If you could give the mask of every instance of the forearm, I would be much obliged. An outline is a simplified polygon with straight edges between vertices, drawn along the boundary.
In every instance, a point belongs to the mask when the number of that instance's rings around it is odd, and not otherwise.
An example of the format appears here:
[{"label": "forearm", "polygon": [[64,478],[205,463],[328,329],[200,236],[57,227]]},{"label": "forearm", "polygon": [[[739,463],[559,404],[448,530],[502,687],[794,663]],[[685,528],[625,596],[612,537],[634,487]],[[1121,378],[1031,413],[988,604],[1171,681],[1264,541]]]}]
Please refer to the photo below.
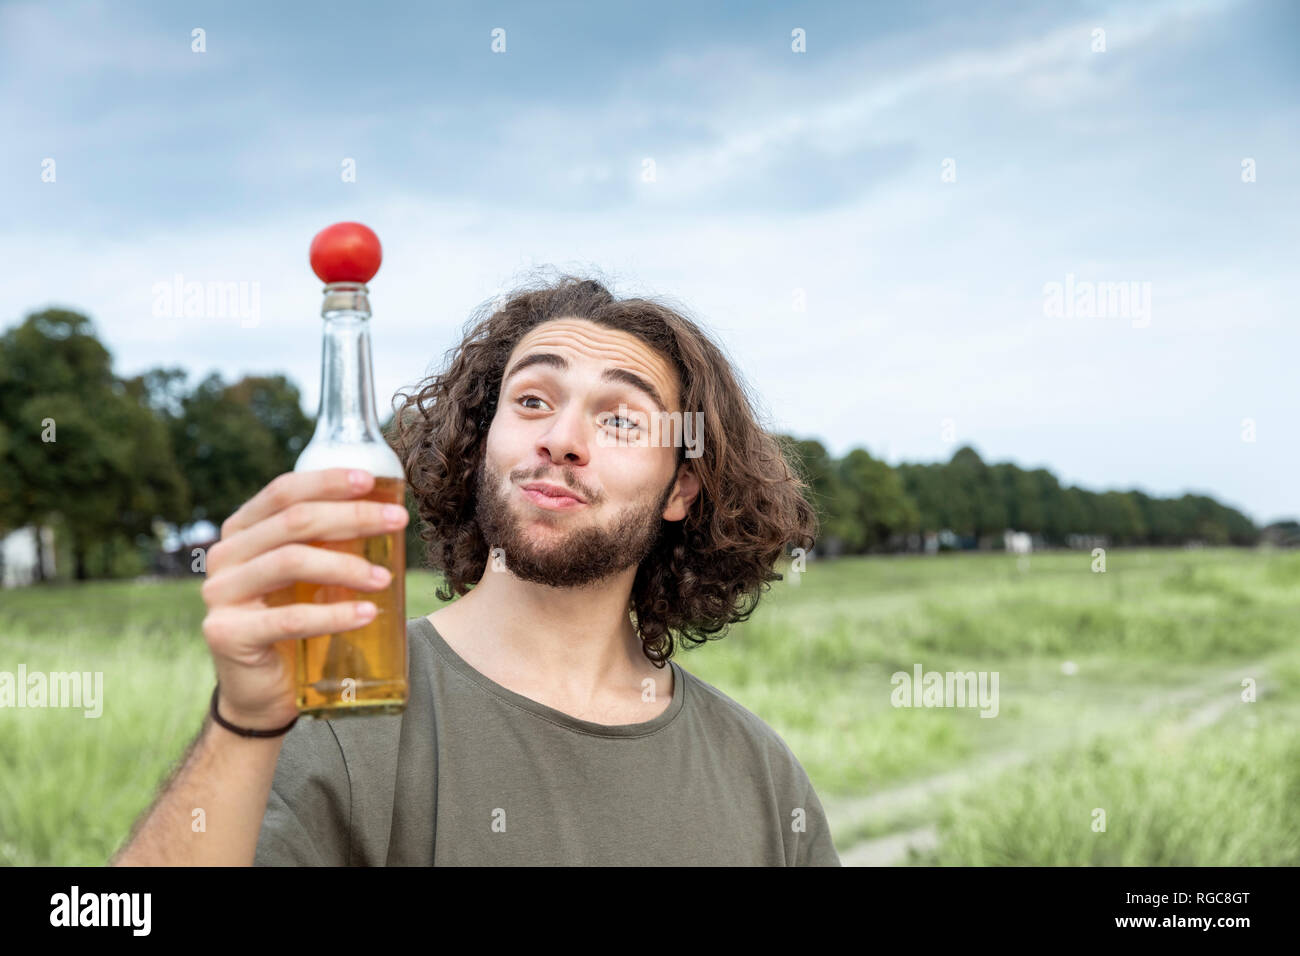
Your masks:
[{"label": "forearm", "polygon": [[206,866],[252,865],[283,738],[243,738],[213,723],[209,716],[181,766],[124,847],[109,861],[112,866],[157,865]]}]

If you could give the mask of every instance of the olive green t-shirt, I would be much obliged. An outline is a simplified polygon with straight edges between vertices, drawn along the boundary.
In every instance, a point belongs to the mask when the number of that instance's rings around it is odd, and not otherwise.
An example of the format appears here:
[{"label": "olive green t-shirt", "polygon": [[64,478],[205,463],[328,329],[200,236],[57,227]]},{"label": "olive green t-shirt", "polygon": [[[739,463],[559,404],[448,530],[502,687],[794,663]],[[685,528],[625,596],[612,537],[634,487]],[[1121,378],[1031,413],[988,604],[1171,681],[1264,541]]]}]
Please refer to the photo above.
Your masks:
[{"label": "olive green t-shirt", "polygon": [[402,715],[300,721],[285,735],[256,849],[255,865],[763,865],[840,865],[821,804],[803,768],[779,735],[753,713],[675,663],[672,702],[660,715],[639,724],[607,725],[581,720],[506,689],[472,667],[449,646],[426,617],[407,620],[410,698]]}]

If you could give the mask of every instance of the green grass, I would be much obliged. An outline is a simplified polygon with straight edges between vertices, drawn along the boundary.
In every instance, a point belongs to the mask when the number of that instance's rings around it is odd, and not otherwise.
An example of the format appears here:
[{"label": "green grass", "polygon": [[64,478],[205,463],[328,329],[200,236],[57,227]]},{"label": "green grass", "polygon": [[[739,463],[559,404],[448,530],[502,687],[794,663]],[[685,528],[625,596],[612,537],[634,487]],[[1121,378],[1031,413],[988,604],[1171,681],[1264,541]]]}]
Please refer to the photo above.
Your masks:
[{"label": "green grass", "polygon": [[[1293,673],[1286,686],[1286,699],[1239,703],[1220,723],[1195,733],[1180,733],[1170,726],[1146,740],[1127,733],[1099,736],[1088,745],[1075,747],[999,778],[996,782],[945,804],[939,820],[940,843],[937,852],[913,856],[912,862],[945,865],[1019,865],[1294,866],[1300,859],[1300,704]],[[1097,810],[1105,811],[1105,831],[1093,828]]]},{"label": "green grass", "polygon": [[[930,823],[939,830],[940,848],[919,862],[958,864],[1299,863],[1300,853],[1300,675],[1295,638],[1300,612],[1300,553],[1226,550],[1108,552],[1106,573],[1093,573],[1088,553],[867,558],[812,562],[797,581],[776,582],[751,620],[708,645],[678,654],[679,663],[762,717],[787,741],[829,808],[930,776],[970,767],[1010,749],[1034,753],[1033,761],[933,802],[912,802],[868,818],[831,814],[841,854],[855,841]],[[0,671],[103,671],[106,703],[101,718],[89,720],[76,710],[0,708],[0,864],[98,865],[112,854],[198,728],[211,692],[214,671],[200,630],[204,612],[197,580],[156,584],[120,582],[7,591],[0,595]],[[917,665],[928,671],[997,671],[1000,680],[998,717],[981,719],[977,709],[892,707],[890,675]],[[1231,692],[1222,675],[1249,664],[1261,667],[1259,701],[1230,709],[1217,723],[1184,734],[1177,727],[1210,694]],[[433,575],[408,574],[408,617],[437,607]],[[1092,831],[1091,810],[1106,809],[1107,832]]]}]

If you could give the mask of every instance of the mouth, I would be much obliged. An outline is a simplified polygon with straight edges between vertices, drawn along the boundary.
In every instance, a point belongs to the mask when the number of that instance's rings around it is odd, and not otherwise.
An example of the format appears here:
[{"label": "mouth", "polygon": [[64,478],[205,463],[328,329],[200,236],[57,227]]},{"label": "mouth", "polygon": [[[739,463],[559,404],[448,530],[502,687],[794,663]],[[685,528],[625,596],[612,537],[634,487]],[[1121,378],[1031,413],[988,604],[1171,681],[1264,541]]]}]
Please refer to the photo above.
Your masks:
[{"label": "mouth", "polygon": [[560,486],[537,482],[533,482],[522,486],[520,490],[524,496],[540,507],[551,510],[568,510],[586,505],[585,500],[573,492]]}]

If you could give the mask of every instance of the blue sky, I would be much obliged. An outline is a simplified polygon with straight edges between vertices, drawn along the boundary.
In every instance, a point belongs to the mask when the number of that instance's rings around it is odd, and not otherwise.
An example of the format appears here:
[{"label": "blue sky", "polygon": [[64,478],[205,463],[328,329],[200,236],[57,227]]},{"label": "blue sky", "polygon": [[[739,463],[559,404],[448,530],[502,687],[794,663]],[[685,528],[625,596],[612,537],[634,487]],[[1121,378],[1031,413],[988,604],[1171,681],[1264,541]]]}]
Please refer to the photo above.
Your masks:
[{"label": "blue sky", "polygon": [[[162,364],[235,375],[282,371],[300,383],[308,412],[318,401],[320,288],[305,259],[312,234],[339,219],[362,220],[382,237],[386,262],[371,285],[378,402],[437,368],[472,310],[542,265],[599,275],[620,295],[655,295],[683,307],[721,340],[775,428],[820,439],[837,455],[859,445],[892,462],[946,460],[960,443],[1090,488],[1209,493],[1262,522],[1300,514],[1296,281],[1300,268],[1300,6],[1283,2],[1192,0],[1177,3],[639,4],[0,3],[0,256],[0,327],[51,304],[89,313],[125,375]],[[258,319],[155,317],[155,285],[185,281],[258,283]],[[1075,281],[1149,283],[1148,317],[1047,315],[1045,285]],[[793,29],[805,30],[806,53],[791,51]],[[192,52],[192,29],[205,30],[206,52]],[[493,29],[505,30],[505,53],[491,51]],[[1254,160],[1255,182],[1242,182],[1242,160]],[[41,181],[44,160],[54,159],[55,182]],[[347,158],[356,161],[355,183],[340,176]]]}]

